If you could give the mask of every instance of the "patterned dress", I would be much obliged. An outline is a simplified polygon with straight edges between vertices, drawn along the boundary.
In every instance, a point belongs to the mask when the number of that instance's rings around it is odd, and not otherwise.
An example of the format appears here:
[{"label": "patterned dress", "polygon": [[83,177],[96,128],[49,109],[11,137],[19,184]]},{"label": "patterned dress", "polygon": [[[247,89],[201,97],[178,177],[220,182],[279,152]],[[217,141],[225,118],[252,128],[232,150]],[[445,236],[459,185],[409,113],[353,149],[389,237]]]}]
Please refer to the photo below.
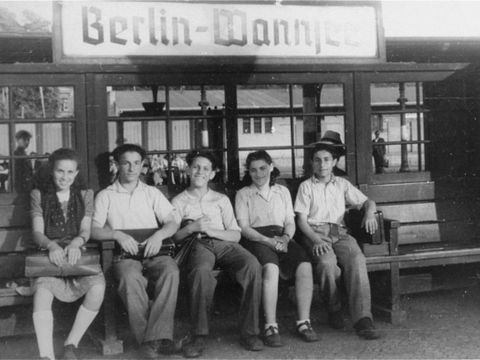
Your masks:
[{"label": "patterned dress", "polygon": [[[50,239],[57,242],[64,247],[78,234],[80,223],[84,216],[92,217],[93,213],[93,190],[71,191],[68,201],[60,202],[56,194],[46,194],[42,193],[38,190],[32,190],[31,197],[31,217],[40,216],[44,219],[45,227],[45,235]],[[92,286],[99,284],[105,284],[104,274],[102,273],[96,275],[73,277],[40,277],[35,279],[33,286],[34,291],[40,288],[48,289],[58,300],[65,302],[73,302],[85,295]]]}]

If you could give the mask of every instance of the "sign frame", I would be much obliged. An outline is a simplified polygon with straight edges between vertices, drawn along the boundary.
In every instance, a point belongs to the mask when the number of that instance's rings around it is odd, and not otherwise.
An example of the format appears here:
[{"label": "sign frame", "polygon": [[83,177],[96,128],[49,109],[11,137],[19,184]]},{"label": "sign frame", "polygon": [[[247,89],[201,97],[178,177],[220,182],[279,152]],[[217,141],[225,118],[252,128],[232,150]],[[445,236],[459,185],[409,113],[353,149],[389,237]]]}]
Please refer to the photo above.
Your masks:
[{"label": "sign frame", "polygon": [[[377,64],[386,62],[386,54],[381,5],[380,1],[305,1],[299,0],[281,1],[250,0],[238,1],[218,0],[220,1],[190,0],[145,1],[133,0],[127,1],[121,0],[117,1],[107,0],[102,3],[154,3],[170,5],[174,4],[217,5],[245,5],[284,6],[355,7],[371,7],[374,11],[376,23],[376,54],[372,56],[353,56],[349,57],[333,56],[328,57],[312,56],[283,56],[221,55],[171,55],[107,56],[101,56],[83,55],[76,57],[66,54],[63,48],[62,17],[62,5],[70,1],[54,1],[53,6],[53,57],[54,63],[73,64],[109,64],[114,65],[127,64],[138,65],[142,64],[159,65],[222,65],[246,65],[251,64],[260,65],[284,65],[288,64],[301,65],[332,64]],[[95,4],[95,1],[85,2]]]}]

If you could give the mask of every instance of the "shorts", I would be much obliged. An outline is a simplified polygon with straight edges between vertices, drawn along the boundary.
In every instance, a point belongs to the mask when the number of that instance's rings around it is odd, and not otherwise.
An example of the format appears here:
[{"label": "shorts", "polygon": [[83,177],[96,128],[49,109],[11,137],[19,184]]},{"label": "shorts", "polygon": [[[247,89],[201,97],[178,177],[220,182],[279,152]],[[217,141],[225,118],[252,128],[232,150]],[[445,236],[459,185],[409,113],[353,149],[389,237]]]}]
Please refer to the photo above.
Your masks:
[{"label": "shorts", "polygon": [[288,244],[288,249],[287,253],[281,253],[275,251],[265,244],[244,239],[239,243],[254,255],[262,266],[269,263],[273,263],[279,267],[281,277],[285,280],[292,279],[295,275],[296,270],[299,265],[304,262],[309,262],[311,261],[302,247],[292,239]]}]

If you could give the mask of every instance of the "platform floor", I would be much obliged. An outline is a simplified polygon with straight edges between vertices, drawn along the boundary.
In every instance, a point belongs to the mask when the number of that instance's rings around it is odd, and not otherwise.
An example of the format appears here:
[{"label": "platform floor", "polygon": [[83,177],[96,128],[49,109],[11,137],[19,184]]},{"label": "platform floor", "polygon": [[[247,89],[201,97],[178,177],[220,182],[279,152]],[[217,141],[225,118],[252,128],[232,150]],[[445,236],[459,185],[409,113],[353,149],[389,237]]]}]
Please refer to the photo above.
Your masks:
[{"label": "platform floor", "polygon": [[[408,314],[406,323],[395,327],[377,318],[376,325],[385,334],[381,340],[368,341],[358,338],[350,325],[345,331],[336,331],[327,327],[325,314],[319,305],[313,306],[313,326],[321,335],[321,340],[317,343],[306,344],[298,340],[294,334],[294,325],[295,316],[292,304],[286,299],[280,305],[280,314],[279,321],[285,346],[281,348],[265,348],[262,352],[246,352],[238,343],[235,311],[224,308],[217,309],[216,313],[212,315],[211,330],[208,346],[202,358],[207,359],[364,359],[458,359],[463,358],[480,359],[480,286],[470,288],[403,296],[402,303]],[[0,359],[31,359],[38,358],[36,341],[33,335],[0,339]],[[138,357],[128,332],[126,325],[121,332],[126,340],[126,352],[118,356],[101,356],[98,348],[89,337],[85,337],[81,344],[81,357],[87,359],[133,359]],[[182,337],[188,330],[188,318],[180,316],[176,324],[176,334]],[[60,349],[63,339],[63,334],[56,334],[55,345]],[[175,355],[170,358],[181,359],[182,355]]]}]

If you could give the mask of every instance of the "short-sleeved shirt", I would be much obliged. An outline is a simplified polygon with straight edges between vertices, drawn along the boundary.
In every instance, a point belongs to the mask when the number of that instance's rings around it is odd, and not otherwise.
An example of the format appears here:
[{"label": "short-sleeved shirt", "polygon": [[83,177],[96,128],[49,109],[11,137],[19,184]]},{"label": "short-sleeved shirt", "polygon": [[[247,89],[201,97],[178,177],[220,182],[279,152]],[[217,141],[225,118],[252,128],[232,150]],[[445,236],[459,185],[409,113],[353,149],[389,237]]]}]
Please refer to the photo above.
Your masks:
[{"label": "short-sleeved shirt", "polygon": [[236,195],[235,206],[236,215],[238,221],[246,221],[252,227],[260,227],[274,225],[284,227],[287,220],[289,219],[293,220],[294,216],[292,201],[290,193],[286,187],[281,185],[276,184],[272,186],[264,193],[260,192],[256,186],[253,184],[239,190]]},{"label": "short-sleeved shirt", "polygon": [[115,230],[129,229],[156,228],[164,223],[171,213],[175,219],[179,223],[179,218],[170,202],[166,198],[156,187],[147,185],[140,181],[134,191],[131,193],[120,184],[118,180],[105,189],[99,192],[95,199],[95,209],[93,219],[94,223],[102,227],[106,225]]},{"label": "short-sleeved shirt", "polygon": [[[41,204],[41,193],[39,189],[35,189],[31,191],[30,198],[31,199],[30,203],[31,209],[30,208],[31,219],[37,216],[43,218],[43,210]],[[84,217],[92,217],[94,210],[93,194],[93,190],[90,189],[86,190],[81,190],[81,195],[84,203],[85,211]],[[65,205],[62,205],[62,211],[65,207]]]},{"label": "short-sleeved shirt", "polygon": [[340,177],[332,176],[331,180],[326,184],[319,181],[313,176],[300,184],[295,202],[294,210],[298,213],[306,214],[308,224],[313,225],[318,225],[324,223],[344,224],[343,220],[347,204],[355,208],[360,208],[368,198],[347,180]]},{"label": "short-sleeved shirt", "polygon": [[205,195],[200,199],[189,194],[187,190],[184,191],[176,196],[172,201],[173,206],[176,208],[182,220],[190,219],[191,220],[196,220],[205,215],[209,217],[213,229],[218,230],[233,230],[242,231],[238,225],[234,215],[232,204],[227,196],[218,192],[209,189]]}]

